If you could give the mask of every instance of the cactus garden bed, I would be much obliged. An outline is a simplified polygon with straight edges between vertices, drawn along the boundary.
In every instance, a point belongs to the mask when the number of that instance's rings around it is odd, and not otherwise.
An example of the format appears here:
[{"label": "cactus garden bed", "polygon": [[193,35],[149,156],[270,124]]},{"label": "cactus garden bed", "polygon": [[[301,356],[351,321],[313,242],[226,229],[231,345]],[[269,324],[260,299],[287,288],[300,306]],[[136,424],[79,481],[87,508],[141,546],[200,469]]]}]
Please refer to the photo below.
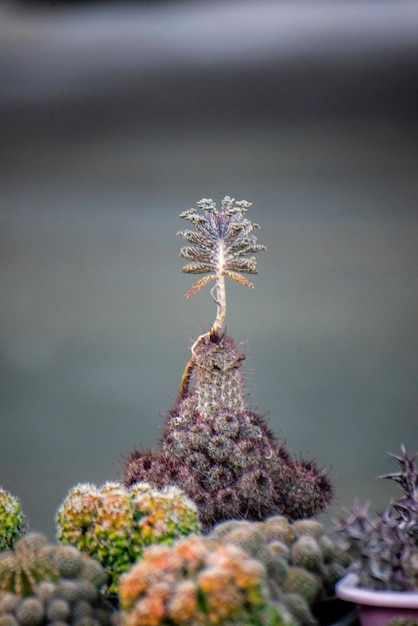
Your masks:
[{"label": "cactus garden bed", "polygon": [[[179,254],[188,261],[182,271],[192,274],[203,274],[186,294],[187,298],[214,280],[211,293],[217,309],[214,325],[194,341],[175,404],[166,417],[162,437],[156,450],[133,449],[125,463],[123,481],[108,482],[101,487],[88,483],[76,485],[61,503],[56,514],[57,544],[50,544],[41,534],[29,532],[18,498],[0,489],[0,626],[274,626],[355,625],[358,617],[353,605],[335,598],[335,585],[344,577],[353,561],[361,569],[369,558],[371,573],[376,574],[376,551],[383,558],[382,576],[393,573],[394,561],[397,569],[390,579],[410,590],[418,581],[418,480],[414,461],[402,450],[399,473],[387,476],[399,482],[406,496],[376,524],[368,521],[365,509],[359,509],[340,524],[341,537],[328,534],[316,516],[327,509],[335,490],[327,471],[311,460],[295,459],[268,426],[266,419],[248,407],[242,377],[243,354],[225,331],[226,302],[225,281],[227,277],[249,288],[254,286],[243,274],[257,274],[255,254],[263,250],[254,233],[258,226],[245,217],[250,204],[226,196],[219,211],[212,200],[202,198],[197,207],[181,214],[195,229],[179,232],[188,245]],[[364,538],[370,544],[366,551],[359,549]]]}]

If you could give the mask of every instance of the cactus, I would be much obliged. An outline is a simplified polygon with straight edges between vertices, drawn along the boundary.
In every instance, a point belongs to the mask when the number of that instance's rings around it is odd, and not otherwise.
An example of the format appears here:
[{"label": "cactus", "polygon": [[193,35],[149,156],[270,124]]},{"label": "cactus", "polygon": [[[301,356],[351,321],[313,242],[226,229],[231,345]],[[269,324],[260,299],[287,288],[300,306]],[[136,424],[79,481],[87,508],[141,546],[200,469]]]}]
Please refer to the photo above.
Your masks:
[{"label": "cactus", "polygon": [[226,545],[196,535],[175,541],[173,546],[152,546],[146,549],[142,560],[135,564],[130,571],[121,577],[119,593],[124,626],[163,626],[167,624],[177,624],[181,626],[197,626],[203,624],[231,625],[236,624],[256,624],[260,626],[278,626],[285,623],[279,612],[269,601],[265,585],[265,572],[262,565],[236,546]]},{"label": "cactus", "polygon": [[80,552],[75,547],[48,544],[47,538],[38,533],[28,533],[16,543],[15,550],[6,551],[0,555],[0,626],[45,626],[61,624],[83,624],[77,620],[83,616],[88,616],[92,626],[111,626],[112,608],[107,603],[99,590],[105,580],[105,574],[101,566],[94,560]]},{"label": "cactus", "polygon": [[181,271],[194,274],[214,272],[196,282],[185,296],[190,297],[211,280],[216,280],[211,292],[217,307],[217,315],[210,331],[197,338],[191,349],[192,354],[183,375],[178,399],[166,418],[164,431],[157,452],[136,450],[129,457],[125,465],[124,480],[127,486],[148,479],[156,488],[176,483],[197,503],[204,529],[208,530],[220,521],[235,518],[258,520],[274,515],[283,514],[293,519],[311,517],[327,507],[333,495],[333,488],[325,470],[318,469],[314,461],[292,460],[286,449],[269,428],[265,418],[247,407],[241,368],[245,357],[240,352],[234,340],[225,333],[226,298],[225,291],[225,277],[229,277],[246,286],[254,287],[241,273],[257,274],[255,254],[265,248],[257,242],[254,232],[258,226],[244,216],[250,204],[246,201],[236,202],[227,196],[222,202],[222,209],[218,211],[213,200],[203,199],[198,204],[204,215],[192,209],[179,216],[191,221],[196,231],[186,230],[179,233],[190,245],[181,249],[180,256],[191,261]]},{"label": "cactus", "polygon": [[18,499],[0,486],[0,552],[9,549],[13,549],[16,542],[26,531],[27,525],[27,521],[22,511],[20,503]]},{"label": "cactus", "polygon": [[321,583],[319,579],[309,571],[302,567],[292,566],[288,570],[284,582],[284,590],[289,593],[297,593],[305,599],[308,604],[312,604],[316,599],[320,590]]},{"label": "cactus", "polygon": [[225,545],[237,545],[255,559],[262,563],[267,573],[267,584],[272,601],[285,608],[292,616],[295,622],[302,625],[315,623],[312,608],[317,601],[325,600],[334,596],[335,585],[346,573],[349,561],[340,541],[331,539],[325,532],[324,526],[317,520],[312,518],[291,522],[282,516],[273,516],[261,522],[236,521],[226,522],[216,525],[208,536],[209,540],[215,540]]},{"label": "cactus", "polygon": [[311,535],[301,535],[292,546],[291,551],[291,556],[292,562],[296,565],[307,569],[311,571],[320,571],[323,565],[323,557],[321,548],[318,542]]},{"label": "cactus", "polygon": [[292,529],[294,533],[295,537],[297,537],[300,535],[306,535],[313,536],[315,539],[323,537],[324,527],[322,523],[315,519],[300,519],[302,520],[295,521],[292,525]]},{"label": "cactus", "polygon": [[16,595],[24,597],[31,594],[35,585],[42,580],[56,580],[58,577],[58,567],[51,559],[44,549],[47,545],[47,541],[45,537],[38,533],[29,533],[16,542],[15,550],[9,550],[5,551],[0,554],[0,591],[13,591]]},{"label": "cactus", "polygon": [[125,468],[125,483],[129,486],[138,481],[149,480],[158,487],[172,483],[180,485],[197,504],[205,529],[209,529],[217,522],[233,518],[258,520],[274,514],[286,514],[293,518],[310,516],[326,508],[333,491],[325,472],[317,469],[315,463],[293,462],[282,444],[276,438],[261,415],[246,408],[240,370],[243,359],[239,354],[234,341],[225,335],[211,335],[202,337],[194,350],[195,360],[193,379],[196,387],[179,400],[167,417],[159,454],[133,452]]},{"label": "cactus", "polygon": [[375,589],[390,589],[400,591],[418,591],[418,469],[415,463],[418,453],[413,457],[408,457],[404,446],[401,446],[401,456],[391,455],[397,462],[401,471],[379,477],[393,480],[399,484],[403,492],[403,497],[390,503],[386,511],[374,518],[369,516],[367,504],[362,506],[357,503],[337,521],[337,528],[348,542],[348,552],[354,561],[352,569],[359,575],[359,585]]},{"label": "cactus", "polygon": [[308,603],[300,593],[295,593],[290,592],[283,594],[282,599],[286,607],[297,623],[302,626],[310,626],[316,623],[316,622],[312,614]]},{"label": "cactus", "polygon": [[174,539],[201,530],[196,506],[179,488],[171,487],[161,490],[154,489],[147,483],[138,483],[129,491],[121,483],[109,482],[100,488],[90,484],[82,484],[72,488],[57,512],[56,519],[58,540],[65,544],[73,545],[98,560],[104,568],[108,576],[108,587],[110,592],[117,591],[119,578],[142,554],[145,547],[154,543],[172,544]]}]

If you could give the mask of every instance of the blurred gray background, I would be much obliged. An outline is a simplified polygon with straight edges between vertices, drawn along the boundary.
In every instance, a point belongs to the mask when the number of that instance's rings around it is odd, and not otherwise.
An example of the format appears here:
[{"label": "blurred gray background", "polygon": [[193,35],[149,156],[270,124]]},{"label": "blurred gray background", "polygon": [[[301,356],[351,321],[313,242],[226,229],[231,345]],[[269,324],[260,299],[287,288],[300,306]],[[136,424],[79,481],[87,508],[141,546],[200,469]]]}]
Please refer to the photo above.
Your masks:
[{"label": "blurred gray background", "polygon": [[417,133],[418,6],[416,2],[279,2],[218,2],[66,3],[4,2],[0,5],[0,296],[0,484],[20,498],[32,528],[54,535],[54,511],[76,482],[103,483],[121,476],[123,457],[135,446],[154,447],[160,435],[164,415],[174,402],[192,340],[214,320],[215,308],[207,288],[188,301],[183,298],[193,279],[180,273],[178,230],[187,226],[177,215],[201,198],[230,196],[254,202],[249,217],[260,224],[259,239],[269,250],[260,256],[254,292],[229,283],[227,330],[242,344],[247,356],[246,378],[250,406],[268,414],[270,425],[292,451],[330,467],[338,490],[333,514],[357,496],[379,509],[397,489],[374,476],[396,468],[385,451],[398,451],[402,441],[411,453],[418,449],[417,374],[418,181]]}]

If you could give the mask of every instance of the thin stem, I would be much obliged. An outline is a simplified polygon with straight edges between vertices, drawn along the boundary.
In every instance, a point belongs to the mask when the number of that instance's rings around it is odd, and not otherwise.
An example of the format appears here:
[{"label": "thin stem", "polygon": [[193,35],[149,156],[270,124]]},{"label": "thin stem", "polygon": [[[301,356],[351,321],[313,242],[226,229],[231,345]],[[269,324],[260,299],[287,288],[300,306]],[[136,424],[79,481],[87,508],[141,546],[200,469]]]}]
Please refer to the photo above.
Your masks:
[{"label": "thin stem", "polygon": [[204,333],[197,338],[191,348],[192,355],[187,364],[181,380],[180,393],[181,397],[185,397],[187,395],[193,370],[196,364],[195,353],[195,349],[198,344],[203,338],[219,331],[223,328],[225,322],[226,312],[226,300],[225,277],[221,268],[220,268],[217,274],[216,284],[211,290],[211,295],[217,306],[217,316],[210,332]]},{"label": "thin stem", "polygon": [[216,298],[212,292],[212,296],[217,305],[217,315],[214,323],[212,327],[212,331],[216,332],[222,329],[224,325],[226,316],[226,298],[225,281],[225,277],[223,273],[219,272],[217,276],[217,282],[215,288],[216,294]]},{"label": "thin stem", "polygon": [[[218,245],[217,263],[216,272],[216,283],[215,287],[212,291],[212,296],[217,306],[217,315],[211,331],[216,332],[222,329],[224,325],[226,316],[226,301],[225,278],[225,251],[224,242],[221,240]],[[216,297],[214,294],[216,291]]]}]

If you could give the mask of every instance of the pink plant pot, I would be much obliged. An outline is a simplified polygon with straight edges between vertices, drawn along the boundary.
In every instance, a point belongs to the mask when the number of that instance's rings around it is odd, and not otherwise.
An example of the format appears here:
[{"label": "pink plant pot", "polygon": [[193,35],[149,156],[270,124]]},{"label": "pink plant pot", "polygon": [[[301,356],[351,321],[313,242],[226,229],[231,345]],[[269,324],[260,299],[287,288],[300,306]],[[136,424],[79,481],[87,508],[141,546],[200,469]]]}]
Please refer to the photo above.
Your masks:
[{"label": "pink plant pot", "polygon": [[347,575],[336,584],[336,595],[342,599],[356,604],[360,620],[362,626],[385,626],[392,619],[402,617],[418,623],[418,592],[411,592],[376,590],[364,588],[357,586],[358,582],[358,576],[352,573]]}]

